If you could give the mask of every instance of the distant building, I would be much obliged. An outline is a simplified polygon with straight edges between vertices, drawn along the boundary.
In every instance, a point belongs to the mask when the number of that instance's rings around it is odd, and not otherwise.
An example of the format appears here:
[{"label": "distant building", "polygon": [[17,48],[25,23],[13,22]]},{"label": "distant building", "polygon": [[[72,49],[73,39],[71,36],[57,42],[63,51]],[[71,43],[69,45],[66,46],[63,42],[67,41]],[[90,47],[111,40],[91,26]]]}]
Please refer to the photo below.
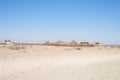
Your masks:
[{"label": "distant building", "polygon": [[47,40],[42,44],[46,45],[50,45],[51,43],[51,42]]},{"label": "distant building", "polygon": [[65,45],[65,42],[64,41],[60,41],[60,40],[56,42],[56,45],[63,46]]},{"label": "distant building", "polygon": [[77,45],[77,42],[74,40],[73,40],[69,43],[73,46]]},{"label": "distant building", "polygon": [[4,43],[6,45],[13,45],[14,43],[13,42],[9,40],[5,40]]},{"label": "distant building", "polygon": [[105,44],[99,42],[95,42],[96,47],[97,46],[101,46]]},{"label": "distant building", "polygon": [[89,42],[85,40],[84,40],[79,43],[82,45],[89,45]]}]

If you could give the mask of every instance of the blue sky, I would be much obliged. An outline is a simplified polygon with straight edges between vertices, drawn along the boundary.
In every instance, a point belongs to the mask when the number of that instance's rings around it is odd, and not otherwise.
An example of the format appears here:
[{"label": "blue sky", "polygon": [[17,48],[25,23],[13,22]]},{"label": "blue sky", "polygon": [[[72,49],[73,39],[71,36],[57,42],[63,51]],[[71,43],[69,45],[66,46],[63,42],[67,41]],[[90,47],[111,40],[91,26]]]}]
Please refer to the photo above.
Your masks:
[{"label": "blue sky", "polygon": [[87,40],[91,42],[95,42],[97,41],[108,44],[120,44],[120,1],[118,0],[0,0],[0,41],[2,41],[8,39],[12,40],[16,42],[42,42],[45,40],[55,41],[59,40],[70,41],[74,39],[75,40],[79,42],[82,40]]}]

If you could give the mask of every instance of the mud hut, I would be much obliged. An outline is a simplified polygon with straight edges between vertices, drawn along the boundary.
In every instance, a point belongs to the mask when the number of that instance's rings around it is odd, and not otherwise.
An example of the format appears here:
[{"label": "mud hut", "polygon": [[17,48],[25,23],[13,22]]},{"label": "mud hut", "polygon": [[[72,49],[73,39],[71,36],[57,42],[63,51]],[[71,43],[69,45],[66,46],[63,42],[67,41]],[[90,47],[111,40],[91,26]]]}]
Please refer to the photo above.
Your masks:
[{"label": "mud hut", "polygon": [[13,45],[14,43],[13,42],[9,40],[5,40],[4,43],[6,45]]},{"label": "mud hut", "polygon": [[46,45],[50,45],[51,42],[47,40],[42,44]]},{"label": "mud hut", "polygon": [[70,43],[72,47],[73,46],[77,45],[77,42],[74,40],[73,39]]},{"label": "mud hut", "polygon": [[56,42],[56,45],[59,46],[64,46],[65,44],[65,42],[64,41],[60,41],[60,40]]},{"label": "mud hut", "polygon": [[84,40],[80,42],[80,45],[89,45],[89,42],[86,40]]}]

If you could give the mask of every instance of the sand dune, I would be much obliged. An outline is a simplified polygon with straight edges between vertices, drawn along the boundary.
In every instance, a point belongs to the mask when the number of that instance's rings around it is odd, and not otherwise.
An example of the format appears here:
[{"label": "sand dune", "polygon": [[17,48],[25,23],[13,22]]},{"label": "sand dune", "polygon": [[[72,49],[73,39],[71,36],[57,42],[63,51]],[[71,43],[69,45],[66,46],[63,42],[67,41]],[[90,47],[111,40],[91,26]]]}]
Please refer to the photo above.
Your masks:
[{"label": "sand dune", "polygon": [[44,46],[36,45],[38,46],[33,45],[35,46],[25,46],[25,49],[14,50],[9,48],[8,46],[0,46],[0,80],[120,80],[120,76],[119,78],[120,72],[120,48],[118,47],[106,47],[102,46],[96,47],[89,47],[77,49],[76,47],[62,47],[48,46]]}]

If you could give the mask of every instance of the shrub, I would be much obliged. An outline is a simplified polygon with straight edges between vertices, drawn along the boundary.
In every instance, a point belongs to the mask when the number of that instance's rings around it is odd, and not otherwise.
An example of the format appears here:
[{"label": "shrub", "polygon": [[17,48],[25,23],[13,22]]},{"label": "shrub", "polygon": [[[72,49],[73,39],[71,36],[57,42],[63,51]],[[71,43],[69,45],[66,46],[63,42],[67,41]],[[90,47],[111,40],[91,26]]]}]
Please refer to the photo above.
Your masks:
[{"label": "shrub", "polygon": [[23,46],[19,45],[14,45],[9,48],[12,50],[17,50],[26,49],[26,46],[22,45]]},{"label": "shrub", "polygon": [[74,48],[77,50],[81,50],[81,48]]}]

